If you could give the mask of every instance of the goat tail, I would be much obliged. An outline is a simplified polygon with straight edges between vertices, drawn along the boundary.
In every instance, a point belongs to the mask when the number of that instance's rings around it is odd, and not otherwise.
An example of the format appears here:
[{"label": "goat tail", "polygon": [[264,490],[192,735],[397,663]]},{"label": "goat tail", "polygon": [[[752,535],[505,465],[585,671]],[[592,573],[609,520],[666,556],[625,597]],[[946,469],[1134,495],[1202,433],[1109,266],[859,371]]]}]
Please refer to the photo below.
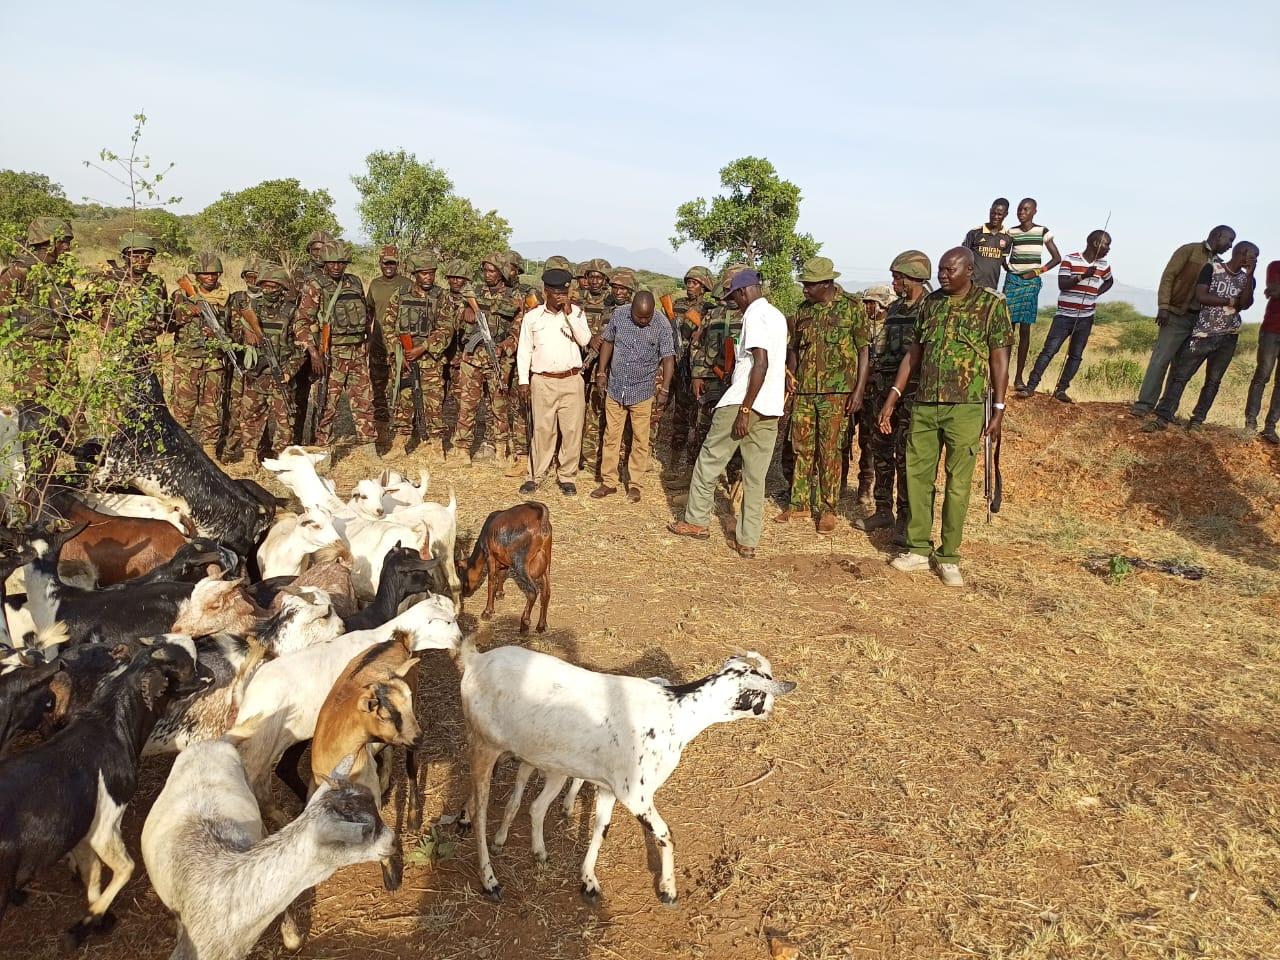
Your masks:
[{"label": "goat tail", "polygon": [[475,643],[474,634],[464,634],[460,639],[450,650],[460,672],[464,674],[479,651]]},{"label": "goat tail", "polygon": [[237,724],[220,738],[234,747],[239,748],[240,744],[254,736],[261,728],[268,718],[261,714],[255,715]]},{"label": "goat tail", "polygon": [[265,660],[268,653],[267,647],[254,636],[250,635],[245,638],[248,646],[248,651],[245,659],[242,664],[232,692],[231,706],[238,711],[239,706],[242,702],[248,686],[258,669]]},{"label": "goat tail", "polygon": [[552,536],[552,527],[550,517],[550,511],[546,504],[538,501],[530,501],[536,504],[538,508],[540,523],[539,532],[545,538]]},{"label": "goat tail", "polygon": [[37,632],[32,647],[43,650],[50,647],[60,647],[70,642],[70,637],[67,625],[64,621],[58,620]]},{"label": "goat tail", "polygon": [[457,504],[456,495],[452,484],[449,484],[449,500],[445,507],[456,516],[457,510]]},{"label": "goat tail", "polygon": [[268,714],[255,714],[245,718],[238,717],[234,726],[223,737],[238,747],[249,783],[255,784],[264,779],[274,767],[277,757],[277,744],[280,740],[285,722],[286,710],[280,709]]}]

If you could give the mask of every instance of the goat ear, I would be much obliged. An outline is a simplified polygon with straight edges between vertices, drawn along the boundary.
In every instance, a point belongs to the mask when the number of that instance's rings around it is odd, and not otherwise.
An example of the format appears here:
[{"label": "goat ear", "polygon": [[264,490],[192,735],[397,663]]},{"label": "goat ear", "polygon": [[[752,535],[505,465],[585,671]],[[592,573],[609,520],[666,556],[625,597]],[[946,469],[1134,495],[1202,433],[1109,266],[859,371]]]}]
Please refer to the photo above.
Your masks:
[{"label": "goat ear", "polygon": [[110,654],[117,662],[125,662],[131,658],[131,652],[129,647],[125,644],[118,644],[112,648]]},{"label": "goat ear", "polygon": [[385,488],[389,486],[391,482],[390,475],[390,470],[384,468],[379,477],[378,481],[379,485]]},{"label": "goat ear", "polygon": [[743,678],[743,685],[744,689],[756,690],[777,696],[786,694],[794,690],[796,686],[795,682],[789,681],[779,681],[771,679],[766,679],[756,676],[748,676]]},{"label": "goat ear", "polygon": [[419,658],[411,658],[404,663],[395,671],[395,675],[402,678],[406,677],[411,670],[419,663]]},{"label": "goat ear", "polygon": [[348,779],[355,764],[356,757],[354,753],[345,756],[338,764],[331,773],[327,779]]},{"label": "goat ear", "polygon": [[359,703],[359,707],[362,712],[373,714],[378,712],[379,704],[379,700],[377,694],[377,684],[373,683],[365,686]]}]

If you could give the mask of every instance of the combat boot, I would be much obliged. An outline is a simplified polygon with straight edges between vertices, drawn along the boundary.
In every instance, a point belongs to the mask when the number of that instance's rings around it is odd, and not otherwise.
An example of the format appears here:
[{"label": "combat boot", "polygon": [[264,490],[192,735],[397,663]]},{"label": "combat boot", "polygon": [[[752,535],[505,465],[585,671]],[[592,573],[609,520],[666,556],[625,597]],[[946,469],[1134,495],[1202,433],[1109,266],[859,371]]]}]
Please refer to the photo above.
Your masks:
[{"label": "combat boot", "polygon": [[504,472],[504,476],[510,478],[518,477],[523,475],[527,472],[528,466],[527,458],[523,455],[517,455],[511,458],[510,464]]},{"label": "combat boot", "polygon": [[471,459],[473,463],[490,461],[495,459],[497,455],[496,449],[491,445],[487,443],[483,443]]},{"label": "combat boot", "polygon": [[869,478],[860,478],[858,488],[857,498],[860,506],[867,507],[872,507],[874,502],[873,495],[873,481]]},{"label": "combat boot", "polygon": [[869,532],[889,527],[894,523],[893,511],[886,505],[878,505],[874,513],[869,516],[855,519],[852,525],[858,530]]},{"label": "combat boot", "polygon": [[906,532],[907,520],[905,513],[901,511],[894,527],[894,534],[892,542],[895,546],[906,548],[907,542]]}]

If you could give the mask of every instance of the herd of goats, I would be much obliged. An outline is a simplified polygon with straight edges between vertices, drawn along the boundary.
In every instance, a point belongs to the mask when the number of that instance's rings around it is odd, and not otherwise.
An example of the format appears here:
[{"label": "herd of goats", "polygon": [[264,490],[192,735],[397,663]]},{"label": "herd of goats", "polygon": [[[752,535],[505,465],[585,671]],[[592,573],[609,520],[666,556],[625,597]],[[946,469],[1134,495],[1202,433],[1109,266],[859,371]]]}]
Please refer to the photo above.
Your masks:
[{"label": "herd of goats", "polygon": [[[657,893],[665,904],[676,899],[672,835],[653,803],[690,741],[711,724],[772,715],[774,698],[795,686],[773,678],[769,660],[755,652],[732,656],[714,673],[688,684],[594,672],[515,644],[480,651],[458,625],[461,604],[487,579],[486,620],[509,575],[527,598],[519,630],[526,633],[539,600],[538,632],[546,630],[553,537],[548,508],[532,500],[488,515],[468,556],[455,557],[457,503],[427,500],[428,473],[415,483],[390,470],[358,482],[345,501],[316,469],[328,454],[291,446],[264,464],[292,494],[283,501],[252,480],[231,478],[175,423],[156,390],[140,400],[139,415],[95,450],[83,482],[44,483],[43,509],[37,521],[0,528],[0,923],[36,874],[66,858],[86,888],[89,909],[66,934],[72,946],[113,926],[110,904],[135,871],[120,825],[147,756],[178,754],[142,830],[141,853],[151,885],[177,922],[175,958],[230,960],[245,956],[277,916],[286,948],[302,944],[288,907],[298,896],[349,864],[379,861],[388,890],[401,881],[400,841],[379,814],[391,780],[390,745],[405,748],[408,828],[421,829],[422,809],[415,750],[423,739],[414,704],[419,659],[425,650],[447,650],[458,668],[470,764],[470,796],[455,823],[460,834],[474,829],[480,879],[486,897],[501,898],[486,839],[486,811],[494,765],[510,754],[520,765],[493,845],[501,849],[533,773],[545,783],[530,809],[532,851],[539,864],[547,861],[542,821],[557,796],[569,812],[583,783],[595,786],[594,822],[580,874],[584,899],[599,902],[596,858],[618,801],[639,820],[662,854]],[[23,425],[20,411],[0,410],[0,468],[29,485],[32,468],[12,442]],[[291,820],[274,791],[288,789],[302,807]]]}]

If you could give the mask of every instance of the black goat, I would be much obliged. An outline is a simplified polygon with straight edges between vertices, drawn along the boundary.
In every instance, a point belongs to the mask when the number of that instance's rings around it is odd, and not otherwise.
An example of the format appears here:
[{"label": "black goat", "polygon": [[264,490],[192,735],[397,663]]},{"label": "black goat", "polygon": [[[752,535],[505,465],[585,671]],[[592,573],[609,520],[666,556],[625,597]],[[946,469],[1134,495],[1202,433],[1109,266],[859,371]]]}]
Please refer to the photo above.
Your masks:
[{"label": "black goat", "polygon": [[32,561],[35,555],[34,549],[26,538],[20,536],[14,531],[5,527],[0,527],[0,644],[9,647],[14,646],[9,631],[6,610],[6,599],[5,582],[17,569]]},{"label": "black goat", "polygon": [[[114,921],[107,909],[135,869],[120,832],[123,812],[136,791],[140,752],[153,727],[171,700],[199,690],[205,680],[198,672],[193,648],[176,643],[161,643],[136,655],[122,672],[103,683],[95,700],[46,743],[0,760],[0,920],[9,902],[21,902],[23,886],[40,870],[70,854],[91,898],[88,913],[67,932],[77,944],[91,932],[108,929]],[[112,871],[111,882],[98,894],[103,864]]]},{"label": "black goat", "polygon": [[249,557],[274,518],[275,505],[264,501],[257,492],[232,479],[213,462],[173,418],[163,400],[158,380],[150,375],[143,393],[136,398],[128,415],[122,418],[122,427],[102,445],[94,481],[103,485],[128,485],[148,494],[179,497],[187,503],[200,534],[217,539],[243,557]]},{"label": "black goat", "polygon": [[435,582],[435,572],[441,564],[440,560],[423,560],[418,550],[397,546],[390,548],[384,557],[377,593],[369,605],[343,621],[346,632],[376,628],[396,617],[401,602],[416,594],[432,592]]},{"label": "black goat", "polygon": [[6,751],[9,743],[19,732],[35,730],[47,716],[54,711],[57,700],[50,683],[63,667],[56,659],[52,663],[20,667],[0,677],[0,756]]}]

